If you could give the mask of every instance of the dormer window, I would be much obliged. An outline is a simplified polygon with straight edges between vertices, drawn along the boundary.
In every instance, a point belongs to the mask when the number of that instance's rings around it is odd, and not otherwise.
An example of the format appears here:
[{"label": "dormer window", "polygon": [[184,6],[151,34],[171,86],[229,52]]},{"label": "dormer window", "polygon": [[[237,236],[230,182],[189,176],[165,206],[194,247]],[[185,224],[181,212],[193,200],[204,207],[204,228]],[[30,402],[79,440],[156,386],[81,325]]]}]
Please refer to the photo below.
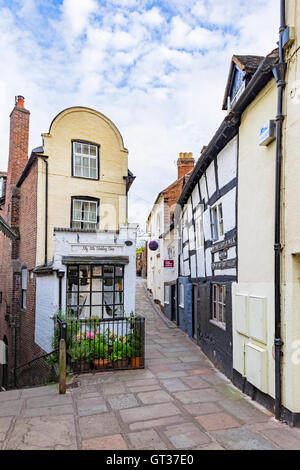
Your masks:
[{"label": "dormer window", "polygon": [[233,81],[230,95],[231,101],[232,102],[238,93],[244,83],[244,80],[245,72],[244,72],[237,66],[235,66],[235,68],[233,76]]},{"label": "dormer window", "polygon": [[72,176],[75,177],[99,180],[99,146],[97,145],[85,142],[74,141],[72,145]]}]

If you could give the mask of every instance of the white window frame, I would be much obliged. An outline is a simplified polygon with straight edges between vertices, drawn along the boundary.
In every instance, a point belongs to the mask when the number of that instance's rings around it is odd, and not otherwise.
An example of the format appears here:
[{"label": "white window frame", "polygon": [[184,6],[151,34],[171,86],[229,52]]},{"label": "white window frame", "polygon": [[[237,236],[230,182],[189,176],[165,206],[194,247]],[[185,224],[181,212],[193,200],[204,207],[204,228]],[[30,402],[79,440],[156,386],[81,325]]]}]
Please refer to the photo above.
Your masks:
[{"label": "white window frame", "polygon": [[226,285],[218,284],[212,284],[212,315],[211,322],[219,326],[223,329],[226,329]]},{"label": "white window frame", "polygon": [[211,221],[211,234],[212,240],[213,242],[217,242],[223,239],[225,235],[224,228],[223,206],[222,203],[217,203],[217,204],[212,207],[211,207],[210,211]]},{"label": "white window frame", "polygon": [[169,285],[165,285],[164,292],[165,304],[169,305],[170,303],[170,287]]},{"label": "white window frame", "polygon": [[182,308],[184,308],[185,304],[184,287],[185,287],[183,283],[180,283],[179,288],[179,297],[180,301],[179,306]]},{"label": "white window frame", "polygon": [[27,304],[27,280],[28,282],[27,275],[28,271],[26,267],[23,267],[21,270],[21,306],[22,310],[26,310]]},{"label": "white window frame", "polygon": [[[99,203],[98,201],[94,201],[74,198],[72,204],[73,204],[72,211],[72,228],[96,230],[97,229],[98,221],[98,207]],[[82,205],[85,203],[94,204],[96,207],[96,219],[95,221],[85,220],[81,218],[82,219],[75,219],[75,203],[81,202],[81,214],[83,212]],[[90,225],[94,225],[94,228],[88,227],[90,228],[80,227],[74,227],[74,223],[80,223],[80,225],[88,224]]]},{"label": "white window frame", "polygon": [[[73,173],[73,177],[77,177],[87,179],[98,180],[99,178],[98,158],[99,148],[97,145],[78,141],[73,141],[72,163]],[[76,145],[81,145],[81,150],[83,145],[88,146],[89,152],[91,148],[95,148],[96,151],[96,155],[91,155],[90,153],[86,154],[76,151]],[[84,175],[83,159],[88,159],[88,175]],[[93,168],[91,166],[91,161],[95,161],[95,169],[96,173],[95,176],[91,176],[91,172]],[[76,158],[79,158],[81,162],[80,165],[80,171],[78,171],[76,167],[79,166],[76,162]]]},{"label": "white window frame", "polygon": [[195,223],[196,235],[196,249],[198,250],[204,247],[204,237],[203,220],[202,213],[200,217],[196,219]]}]

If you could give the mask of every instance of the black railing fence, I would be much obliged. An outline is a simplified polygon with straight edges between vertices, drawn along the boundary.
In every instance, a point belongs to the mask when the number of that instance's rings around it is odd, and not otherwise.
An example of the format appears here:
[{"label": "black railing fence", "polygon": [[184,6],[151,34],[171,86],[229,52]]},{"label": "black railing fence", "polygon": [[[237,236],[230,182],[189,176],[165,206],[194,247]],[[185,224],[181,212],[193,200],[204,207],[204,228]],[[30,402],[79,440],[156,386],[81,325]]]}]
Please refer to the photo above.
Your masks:
[{"label": "black railing fence", "polygon": [[56,317],[54,336],[58,342],[61,338],[66,340],[67,359],[68,369],[75,373],[82,372],[86,372],[94,370],[101,371],[144,368],[145,346],[145,318],[138,316],[132,316],[130,317],[121,317],[110,319],[101,319],[97,318],[87,319],[76,319],[68,318],[64,320]]},{"label": "black railing fence", "polygon": [[58,381],[58,369],[55,365],[51,359],[54,356],[58,356],[58,350],[56,351],[52,351],[51,353],[43,355],[32,360],[14,369],[11,374],[12,380],[11,388],[21,388],[31,386],[39,386],[48,384],[53,383]]}]

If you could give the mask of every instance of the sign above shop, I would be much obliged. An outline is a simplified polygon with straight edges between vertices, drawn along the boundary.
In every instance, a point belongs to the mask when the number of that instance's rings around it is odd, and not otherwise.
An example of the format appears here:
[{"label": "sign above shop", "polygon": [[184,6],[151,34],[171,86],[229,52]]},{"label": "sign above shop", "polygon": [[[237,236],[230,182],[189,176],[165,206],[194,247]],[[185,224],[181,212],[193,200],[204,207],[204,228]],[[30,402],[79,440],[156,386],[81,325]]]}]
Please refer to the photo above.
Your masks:
[{"label": "sign above shop", "polygon": [[107,253],[111,253],[123,251],[125,247],[124,246],[123,244],[71,244],[71,251],[75,253]]},{"label": "sign above shop", "polygon": [[215,245],[214,244],[211,250],[212,253],[216,253],[220,251],[222,251],[228,248],[236,246],[236,237],[232,237]]},{"label": "sign above shop", "polygon": [[218,270],[222,270],[236,268],[237,266],[237,260],[235,259],[229,259],[231,260],[226,260],[212,263],[211,267],[213,271]]}]

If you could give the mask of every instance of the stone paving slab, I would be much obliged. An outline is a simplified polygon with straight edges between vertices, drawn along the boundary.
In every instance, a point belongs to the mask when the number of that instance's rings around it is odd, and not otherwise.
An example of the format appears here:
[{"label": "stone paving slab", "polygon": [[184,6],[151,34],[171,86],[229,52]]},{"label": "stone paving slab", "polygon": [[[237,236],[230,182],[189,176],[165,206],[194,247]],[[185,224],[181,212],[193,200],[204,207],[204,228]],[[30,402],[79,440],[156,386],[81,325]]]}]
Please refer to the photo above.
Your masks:
[{"label": "stone paving slab", "polygon": [[166,403],[164,404],[154,405],[136,408],[128,410],[121,410],[120,413],[122,420],[126,423],[130,423],[140,421],[144,421],[152,419],[175,415],[180,414],[180,410],[172,403]]},{"label": "stone paving slab", "polygon": [[123,394],[125,395],[120,394],[122,395],[117,395],[109,397],[108,400],[110,405],[113,410],[119,410],[131,408],[138,406],[138,402],[133,394]]},{"label": "stone paving slab", "polygon": [[199,429],[195,424],[191,423],[187,423],[185,424],[176,425],[172,426],[168,426],[166,431],[164,432],[175,448],[183,450],[187,449],[191,449],[195,447],[200,444],[207,444],[211,442],[211,438],[206,434]]},{"label": "stone paving slab", "polygon": [[261,436],[245,428],[240,428],[238,429],[226,430],[222,430],[211,432],[212,436],[223,446],[227,449],[234,450],[274,450],[278,449],[267,440]]},{"label": "stone paving slab", "polygon": [[52,417],[47,416],[23,419],[19,418],[16,422],[14,429],[6,446],[5,449],[10,450],[66,450],[72,450],[77,449],[74,418],[71,414],[70,416],[50,416]]},{"label": "stone paving slab", "polygon": [[84,416],[103,413],[108,411],[104,398],[100,397],[92,397],[94,398],[89,398],[77,400],[77,404],[78,414],[80,416]]},{"label": "stone paving slab", "polygon": [[139,393],[138,396],[139,400],[140,399],[143,404],[153,404],[160,403],[169,402],[174,400],[172,396],[165,391],[161,390],[158,391],[148,392]]},{"label": "stone paving slab", "polygon": [[0,444],[4,441],[7,435],[9,429],[11,425],[14,418],[12,417],[1,417],[0,420]]},{"label": "stone paving slab", "polygon": [[127,436],[131,444],[131,449],[154,450],[167,450],[168,448],[166,444],[162,441],[160,437],[155,430],[151,429],[151,430],[142,431],[134,433],[129,433]]},{"label": "stone paving slab", "polygon": [[85,440],[92,438],[105,436],[110,435],[119,434],[121,431],[121,429],[117,419],[114,413],[105,413],[96,415],[80,417],[79,419],[79,423],[81,438]]},{"label": "stone paving slab", "polygon": [[5,392],[0,393],[0,449],[74,449],[95,450],[102,449],[113,450],[140,449],[163,450],[200,450],[296,449],[300,449],[300,429],[292,429],[275,421],[272,414],[253,403],[232,385],[229,380],[216,370],[196,345],[181,330],[168,328],[152,307],[142,285],[138,282],[136,311],[146,317],[146,368],[142,370],[122,371],[82,374],[73,378],[73,383],[64,396],[58,395],[57,385]]},{"label": "stone paving slab", "polygon": [[74,409],[72,404],[67,404],[69,405],[56,406],[58,405],[52,406],[45,406],[41,407],[25,408],[23,411],[22,415],[25,417],[34,417],[53,416],[74,415]]},{"label": "stone paving slab", "polygon": [[107,437],[88,439],[90,440],[84,440],[82,443],[82,450],[116,450],[114,449],[121,450],[128,450],[128,446],[123,438],[120,434],[115,434],[117,435],[105,436]]},{"label": "stone paving slab", "polygon": [[1,407],[3,406],[2,403],[3,402],[14,400],[17,400],[21,395],[21,391],[19,390],[12,390],[10,391],[1,392],[0,395],[0,399]]},{"label": "stone paving slab", "polygon": [[[23,404],[23,400],[19,399],[18,400],[2,401],[1,400],[0,409],[0,417],[11,416],[16,416],[20,414]],[[3,392],[6,393],[10,393],[8,392]]]}]

